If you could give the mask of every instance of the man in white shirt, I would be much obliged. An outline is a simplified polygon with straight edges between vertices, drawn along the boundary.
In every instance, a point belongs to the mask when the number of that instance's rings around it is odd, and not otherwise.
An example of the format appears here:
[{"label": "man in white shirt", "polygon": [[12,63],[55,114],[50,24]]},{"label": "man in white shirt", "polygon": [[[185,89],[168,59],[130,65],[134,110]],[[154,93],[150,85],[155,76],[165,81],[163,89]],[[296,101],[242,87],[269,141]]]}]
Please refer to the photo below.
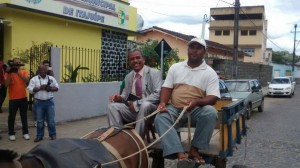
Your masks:
[{"label": "man in white shirt", "polygon": [[[205,162],[201,155],[197,151],[207,149],[213,132],[217,118],[217,110],[211,105],[214,105],[220,96],[218,77],[215,71],[211,67],[207,65],[204,59],[203,60],[206,50],[206,43],[204,39],[194,38],[188,44],[188,60],[173,64],[170,68],[161,90],[160,97],[160,103],[158,107],[160,113],[156,115],[155,122],[155,127],[159,135],[162,136],[173,124],[175,119],[178,118],[180,113],[184,107],[187,107],[187,112],[191,114],[191,121],[196,127],[193,139],[191,143],[191,147],[188,157],[193,160],[191,162],[185,154],[180,139],[174,127],[166,135],[162,137],[161,142],[164,157],[172,157],[175,155],[179,160],[177,168],[185,167],[184,168],[194,167],[194,164],[204,164]],[[187,121],[187,115],[185,114],[180,122],[182,124]]]},{"label": "man in white shirt", "polygon": [[47,75],[48,67],[44,65],[40,65],[38,68],[38,75],[35,76],[31,79],[29,84],[27,88],[30,93],[34,94],[35,102],[36,113],[37,123],[37,134],[35,139],[34,142],[38,142],[42,140],[44,135],[44,120],[46,115],[48,126],[48,130],[50,139],[52,140],[56,139],[56,135],[55,120],[54,121],[55,115],[55,110],[54,112],[55,107],[53,97],[53,92],[57,92],[59,87],[57,82],[53,76]]}]

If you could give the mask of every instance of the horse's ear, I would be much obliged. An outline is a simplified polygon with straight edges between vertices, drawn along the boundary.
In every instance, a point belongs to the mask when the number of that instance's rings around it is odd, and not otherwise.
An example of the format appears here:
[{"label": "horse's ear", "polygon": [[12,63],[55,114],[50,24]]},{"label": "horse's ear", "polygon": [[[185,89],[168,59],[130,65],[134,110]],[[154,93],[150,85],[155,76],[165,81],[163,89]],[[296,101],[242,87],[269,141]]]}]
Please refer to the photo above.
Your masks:
[{"label": "horse's ear", "polygon": [[13,162],[13,160],[17,158],[19,155],[15,152],[11,150],[5,149],[0,149],[0,157],[1,155],[0,159],[0,162]]}]

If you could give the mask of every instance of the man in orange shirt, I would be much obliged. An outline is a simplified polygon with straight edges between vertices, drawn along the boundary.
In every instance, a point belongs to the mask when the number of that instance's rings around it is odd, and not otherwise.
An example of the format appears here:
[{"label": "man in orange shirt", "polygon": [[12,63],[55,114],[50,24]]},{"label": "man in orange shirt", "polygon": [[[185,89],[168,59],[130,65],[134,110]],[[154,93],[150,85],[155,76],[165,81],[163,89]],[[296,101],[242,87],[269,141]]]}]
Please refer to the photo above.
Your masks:
[{"label": "man in orange shirt", "polygon": [[21,60],[18,58],[13,58],[13,61],[11,67],[6,69],[5,71],[6,71],[4,78],[5,78],[5,84],[8,88],[9,100],[9,113],[8,120],[9,140],[14,141],[16,140],[14,129],[15,119],[18,108],[20,111],[21,120],[22,124],[22,130],[24,139],[29,140],[30,138],[28,130],[27,113],[27,109],[28,107],[27,102],[26,85],[29,79],[29,74],[26,70],[20,69],[20,66],[22,66]]}]

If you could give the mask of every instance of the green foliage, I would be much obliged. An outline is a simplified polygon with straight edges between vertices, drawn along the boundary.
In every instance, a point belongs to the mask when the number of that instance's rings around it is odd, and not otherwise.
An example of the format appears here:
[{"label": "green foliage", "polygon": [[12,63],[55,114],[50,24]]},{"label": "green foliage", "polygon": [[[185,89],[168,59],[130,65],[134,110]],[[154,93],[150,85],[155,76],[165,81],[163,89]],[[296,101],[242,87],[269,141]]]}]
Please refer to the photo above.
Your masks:
[{"label": "green foliage", "polygon": [[290,52],[284,51],[273,51],[272,56],[272,61],[273,63],[282,64],[291,64],[292,62],[293,57],[292,54],[288,53]]},{"label": "green foliage", "polygon": [[84,77],[82,77],[82,81],[85,82],[100,82],[100,79],[96,77],[98,76],[92,74],[91,72],[88,76]]},{"label": "green foliage", "polygon": [[87,67],[81,67],[81,65],[79,65],[74,69],[72,65],[68,64],[70,65],[65,65],[64,67],[68,70],[69,74],[65,74],[65,77],[63,77],[63,81],[66,83],[76,83],[76,80],[79,72],[77,71],[82,70],[89,70],[89,68]]},{"label": "green foliage", "polygon": [[37,63],[38,65],[44,60],[48,60],[50,56],[49,48],[54,45],[50,42],[47,42],[39,43],[32,41],[32,44],[30,48],[28,49],[23,49],[25,50],[19,49],[14,49],[13,54],[15,56],[19,56],[21,60],[25,63],[29,63],[30,60]]},{"label": "green foliage", "polygon": [[36,73],[37,68],[41,63],[44,60],[49,60],[50,56],[49,48],[54,45],[50,42],[47,42],[39,43],[32,41],[31,47],[28,49],[14,49],[13,52],[12,56],[16,56],[20,57],[21,61],[26,64],[31,63],[32,68],[31,75],[32,76],[34,76]]},{"label": "green foliage", "polygon": [[[139,47],[145,56],[145,64],[151,67],[155,68],[160,69],[160,56],[156,53],[155,48],[159,42],[156,40],[147,39],[146,42],[142,43],[139,44]],[[167,72],[171,65],[179,61],[178,50],[179,49],[172,49],[167,55],[164,59],[163,70],[163,79],[165,79]]]}]

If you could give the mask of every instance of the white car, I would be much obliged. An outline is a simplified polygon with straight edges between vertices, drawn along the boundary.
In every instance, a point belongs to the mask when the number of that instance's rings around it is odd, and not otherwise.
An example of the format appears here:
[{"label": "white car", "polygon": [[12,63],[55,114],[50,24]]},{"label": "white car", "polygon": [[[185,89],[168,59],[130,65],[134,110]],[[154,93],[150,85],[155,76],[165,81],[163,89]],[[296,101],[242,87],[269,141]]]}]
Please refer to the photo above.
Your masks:
[{"label": "white car", "polygon": [[274,96],[279,95],[291,97],[294,95],[294,90],[295,82],[291,81],[290,77],[274,77],[271,82],[268,82],[269,86],[268,87],[268,95],[270,96]]}]

